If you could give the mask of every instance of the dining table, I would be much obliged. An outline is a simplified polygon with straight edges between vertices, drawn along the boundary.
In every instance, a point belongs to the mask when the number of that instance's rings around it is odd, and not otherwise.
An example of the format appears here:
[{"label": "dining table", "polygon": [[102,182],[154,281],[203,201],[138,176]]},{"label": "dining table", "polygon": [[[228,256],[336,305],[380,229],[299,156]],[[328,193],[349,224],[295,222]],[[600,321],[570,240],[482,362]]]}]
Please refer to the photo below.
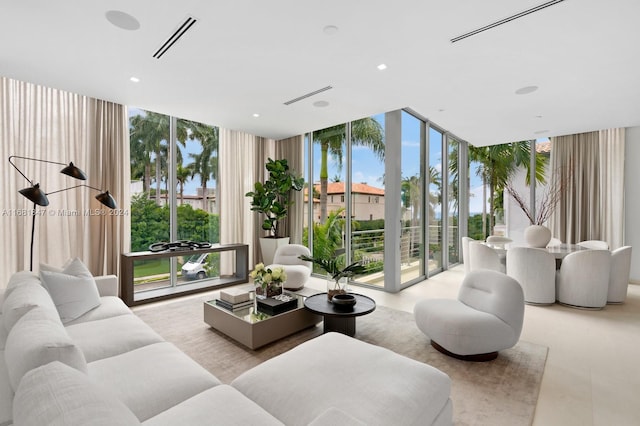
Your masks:
[{"label": "dining table", "polygon": [[[541,248],[540,249],[546,251],[554,256],[556,260],[556,268],[559,269],[563,258],[572,253],[585,250],[590,250],[590,249],[580,245],[574,244],[562,243],[562,244]],[[514,242],[510,243],[491,243],[483,242],[483,244],[495,250],[498,254],[501,260],[501,262],[506,263],[506,258],[508,250],[515,247],[531,247],[523,243],[518,243]]]}]

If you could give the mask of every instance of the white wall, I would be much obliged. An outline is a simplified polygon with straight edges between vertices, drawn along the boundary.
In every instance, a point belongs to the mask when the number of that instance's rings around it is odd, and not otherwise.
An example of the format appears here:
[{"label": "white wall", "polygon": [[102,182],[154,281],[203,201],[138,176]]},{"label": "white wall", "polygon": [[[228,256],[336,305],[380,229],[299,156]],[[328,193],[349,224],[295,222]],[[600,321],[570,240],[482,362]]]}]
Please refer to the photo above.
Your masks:
[{"label": "white wall", "polygon": [[640,127],[626,128],[625,167],[625,245],[629,245],[633,247],[630,278],[632,282],[640,283],[640,191],[639,187],[640,181]]}]

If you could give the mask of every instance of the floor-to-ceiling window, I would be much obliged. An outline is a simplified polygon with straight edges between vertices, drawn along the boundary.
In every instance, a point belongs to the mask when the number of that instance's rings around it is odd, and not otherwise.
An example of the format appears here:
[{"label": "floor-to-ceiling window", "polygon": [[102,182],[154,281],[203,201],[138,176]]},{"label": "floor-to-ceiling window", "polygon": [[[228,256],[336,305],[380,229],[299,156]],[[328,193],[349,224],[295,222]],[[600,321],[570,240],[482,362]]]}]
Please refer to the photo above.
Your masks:
[{"label": "floor-to-ceiling window", "polygon": [[447,230],[448,258],[448,264],[460,263],[460,233],[459,218],[460,220],[459,209],[460,205],[459,200],[460,195],[459,186],[459,157],[460,145],[458,141],[453,138],[449,137],[447,143],[447,162],[448,174],[447,197]]},{"label": "floor-to-ceiling window", "polygon": [[402,115],[401,178],[402,228],[400,246],[401,280],[403,284],[425,276],[425,247],[423,243],[425,216],[424,208],[425,200],[424,169],[425,123],[407,112],[403,110]]},{"label": "floor-to-ceiling window", "polygon": [[442,165],[443,159],[443,133],[433,127],[429,127],[428,148],[429,152],[428,175],[429,182],[428,189],[428,240],[429,250],[428,271],[431,272],[439,270],[443,267],[443,236],[444,232],[442,228],[442,199],[443,169]]},{"label": "floor-to-ceiling window", "polygon": [[[219,217],[217,212],[215,191],[217,174],[218,128],[191,121],[175,119],[169,116],[130,107],[131,182],[131,252],[147,251],[152,243],[182,240],[215,243],[219,242]],[[171,287],[219,276],[219,254],[207,254],[192,256],[186,254],[172,258],[136,261],[134,265],[134,291],[138,292],[166,287]]]},{"label": "floor-to-ceiling window", "polygon": [[366,273],[356,278],[359,283],[384,287],[384,257],[385,197],[384,166],[385,149],[384,136],[384,116],[383,114],[354,121],[350,123],[351,142],[350,147],[350,177],[351,191],[350,195],[351,203],[345,207],[351,206],[347,214],[350,218],[349,228],[345,230],[350,237],[350,252],[352,261],[360,261],[366,269]]}]

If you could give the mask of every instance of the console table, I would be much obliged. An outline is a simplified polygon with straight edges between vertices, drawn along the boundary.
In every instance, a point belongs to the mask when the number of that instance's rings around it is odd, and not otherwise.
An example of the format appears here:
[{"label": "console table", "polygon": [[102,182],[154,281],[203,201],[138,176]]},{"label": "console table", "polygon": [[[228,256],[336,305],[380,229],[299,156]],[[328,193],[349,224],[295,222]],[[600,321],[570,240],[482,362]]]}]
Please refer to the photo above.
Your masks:
[{"label": "console table", "polygon": [[[248,244],[214,244],[210,247],[188,250],[183,250],[156,252],[149,251],[125,253],[121,254],[120,278],[121,296],[126,305],[132,306],[153,301],[174,297],[178,294],[183,295],[199,292],[236,284],[248,282]],[[193,283],[183,284],[176,287],[167,287],[134,293],[134,262],[137,261],[211,253],[215,252],[235,252],[235,270],[234,275],[198,281]]]}]

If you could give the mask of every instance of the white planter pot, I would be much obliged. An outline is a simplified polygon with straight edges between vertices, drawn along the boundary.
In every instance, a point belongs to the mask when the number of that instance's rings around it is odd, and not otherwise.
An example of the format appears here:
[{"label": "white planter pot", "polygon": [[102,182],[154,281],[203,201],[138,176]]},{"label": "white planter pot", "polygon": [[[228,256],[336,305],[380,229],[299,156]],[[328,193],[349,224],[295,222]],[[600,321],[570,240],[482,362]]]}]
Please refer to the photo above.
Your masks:
[{"label": "white planter pot", "polygon": [[260,245],[263,262],[265,265],[269,265],[273,263],[274,255],[278,247],[289,244],[289,237],[279,238],[266,238],[260,237]]},{"label": "white planter pot", "polygon": [[524,234],[525,240],[529,246],[537,248],[545,248],[551,239],[551,233],[550,229],[542,225],[531,225],[525,229]]}]

